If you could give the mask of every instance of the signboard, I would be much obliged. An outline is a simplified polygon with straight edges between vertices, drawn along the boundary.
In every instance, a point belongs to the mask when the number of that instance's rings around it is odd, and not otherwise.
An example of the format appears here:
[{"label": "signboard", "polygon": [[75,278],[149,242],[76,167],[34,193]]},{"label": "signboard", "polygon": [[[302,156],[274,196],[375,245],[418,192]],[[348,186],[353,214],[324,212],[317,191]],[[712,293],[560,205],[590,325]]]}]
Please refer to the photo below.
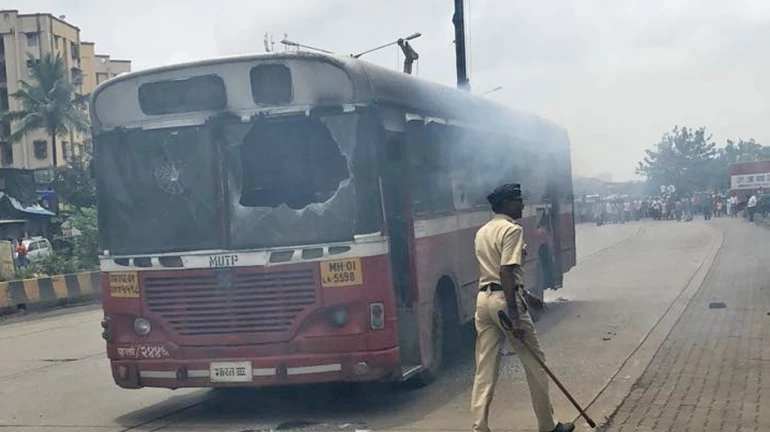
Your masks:
[{"label": "signboard", "polygon": [[738,190],[765,189],[770,188],[770,172],[765,173],[738,175],[731,175],[731,190]]}]

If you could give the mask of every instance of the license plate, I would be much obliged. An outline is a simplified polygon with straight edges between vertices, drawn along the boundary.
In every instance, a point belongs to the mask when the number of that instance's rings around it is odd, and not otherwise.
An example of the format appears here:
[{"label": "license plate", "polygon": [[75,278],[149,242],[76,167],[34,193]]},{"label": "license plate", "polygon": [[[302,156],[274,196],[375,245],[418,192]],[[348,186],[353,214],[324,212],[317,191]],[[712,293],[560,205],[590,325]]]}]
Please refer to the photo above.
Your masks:
[{"label": "license plate", "polygon": [[320,263],[321,271],[321,283],[323,287],[341,287],[363,285],[363,280],[361,266],[361,262],[359,258],[352,259],[329,261]]},{"label": "license plate", "polygon": [[136,298],[140,297],[139,287],[137,275],[137,272],[109,272],[110,292],[110,297],[127,298]]},{"label": "license plate", "polygon": [[226,383],[231,382],[252,382],[252,367],[251,362],[212,362],[210,365],[210,378],[211,382],[222,382]]}]

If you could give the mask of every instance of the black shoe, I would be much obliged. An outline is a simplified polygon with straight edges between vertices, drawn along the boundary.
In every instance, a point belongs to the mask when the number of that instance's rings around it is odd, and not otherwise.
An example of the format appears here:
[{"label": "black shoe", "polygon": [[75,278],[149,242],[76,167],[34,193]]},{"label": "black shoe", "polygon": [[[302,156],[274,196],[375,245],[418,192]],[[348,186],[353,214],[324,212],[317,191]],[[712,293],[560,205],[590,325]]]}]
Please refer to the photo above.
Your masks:
[{"label": "black shoe", "polygon": [[575,428],[574,424],[572,423],[557,423],[556,427],[550,432],[572,432]]}]

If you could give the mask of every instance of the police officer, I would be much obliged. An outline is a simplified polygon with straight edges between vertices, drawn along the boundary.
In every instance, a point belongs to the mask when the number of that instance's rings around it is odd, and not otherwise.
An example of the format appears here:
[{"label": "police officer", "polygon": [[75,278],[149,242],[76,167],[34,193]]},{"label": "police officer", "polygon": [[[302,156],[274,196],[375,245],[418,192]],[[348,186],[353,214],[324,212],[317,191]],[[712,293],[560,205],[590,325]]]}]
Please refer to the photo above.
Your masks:
[{"label": "police officer", "polygon": [[[524,206],[520,184],[505,184],[495,189],[487,198],[495,214],[494,218],[476,232],[475,251],[480,271],[479,290],[475,316],[475,324],[477,332],[476,353],[476,370],[472,395],[471,410],[474,418],[473,431],[489,432],[488,415],[498,375],[499,353],[504,335],[508,334],[503,328],[498,317],[498,311],[505,310],[513,323],[515,338],[508,338],[525,370],[534,410],[538,420],[539,430],[545,432],[569,432],[574,430],[573,423],[556,423],[548,391],[548,376],[533,356],[533,352],[544,361],[545,357],[539,345],[524,297],[524,284],[523,261],[524,253],[523,230],[514,220],[521,218]],[[530,347],[531,351],[522,346],[522,340]]]}]

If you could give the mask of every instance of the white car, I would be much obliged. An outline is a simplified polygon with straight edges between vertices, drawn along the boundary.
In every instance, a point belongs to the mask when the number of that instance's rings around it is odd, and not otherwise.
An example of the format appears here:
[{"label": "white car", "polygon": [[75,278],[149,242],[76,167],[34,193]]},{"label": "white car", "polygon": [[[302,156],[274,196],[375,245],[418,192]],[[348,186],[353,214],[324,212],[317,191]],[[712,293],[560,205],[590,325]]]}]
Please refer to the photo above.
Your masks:
[{"label": "white car", "polygon": [[22,242],[27,250],[27,257],[28,261],[32,262],[40,260],[51,255],[53,252],[51,244],[48,239],[40,237],[36,237],[34,238],[24,239]]}]

